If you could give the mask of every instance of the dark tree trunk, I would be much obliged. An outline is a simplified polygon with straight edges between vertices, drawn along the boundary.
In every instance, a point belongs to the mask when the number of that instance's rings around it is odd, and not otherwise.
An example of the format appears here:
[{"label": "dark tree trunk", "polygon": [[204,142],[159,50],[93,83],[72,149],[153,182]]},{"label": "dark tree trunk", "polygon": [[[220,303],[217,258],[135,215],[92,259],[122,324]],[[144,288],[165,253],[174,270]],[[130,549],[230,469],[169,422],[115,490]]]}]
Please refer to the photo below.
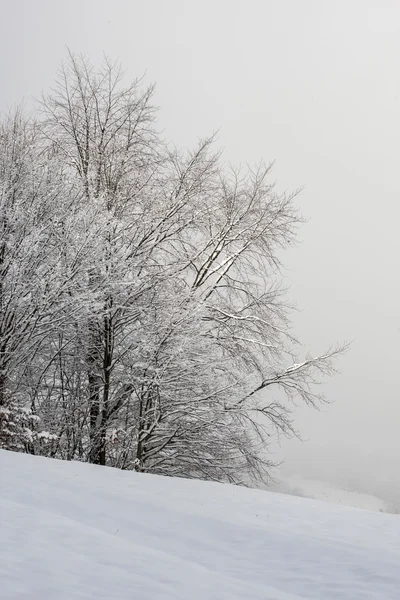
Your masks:
[{"label": "dark tree trunk", "polygon": [[92,320],[89,324],[89,348],[87,353],[88,375],[89,399],[89,431],[90,445],[88,457],[88,462],[95,464],[100,464],[99,443],[100,413],[100,402],[101,380],[99,372],[99,360],[98,337],[96,334],[96,323]]}]

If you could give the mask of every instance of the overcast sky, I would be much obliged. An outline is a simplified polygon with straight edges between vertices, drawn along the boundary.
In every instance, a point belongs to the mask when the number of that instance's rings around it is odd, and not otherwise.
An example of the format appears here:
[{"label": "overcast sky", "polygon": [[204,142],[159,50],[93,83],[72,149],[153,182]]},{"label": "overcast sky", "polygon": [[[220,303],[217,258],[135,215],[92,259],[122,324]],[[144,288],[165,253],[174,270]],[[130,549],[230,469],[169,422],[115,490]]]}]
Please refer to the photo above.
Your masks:
[{"label": "overcast sky", "polygon": [[128,78],[145,74],[145,81],[157,83],[156,100],[162,109],[159,118],[168,138],[190,147],[198,138],[219,130],[218,143],[224,148],[226,159],[236,163],[276,160],[274,172],[280,190],[306,186],[298,200],[308,222],[301,231],[301,245],[284,255],[291,297],[302,311],[294,315],[294,331],[314,354],[325,350],[331,343],[354,340],[350,352],[338,362],[341,373],[325,386],[327,397],[336,403],[319,413],[303,408],[298,410],[298,425],[308,443],[291,442],[281,445],[288,470],[344,484],[357,485],[365,491],[399,494],[400,424],[399,380],[400,304],[400,4],[399,0],[157,0],[0,0],[0,110],[5,110],[24,99],[27,105],[51,84],[61,60],[66,57],[66,47],[99,63],[103,53],[122,62]]}]

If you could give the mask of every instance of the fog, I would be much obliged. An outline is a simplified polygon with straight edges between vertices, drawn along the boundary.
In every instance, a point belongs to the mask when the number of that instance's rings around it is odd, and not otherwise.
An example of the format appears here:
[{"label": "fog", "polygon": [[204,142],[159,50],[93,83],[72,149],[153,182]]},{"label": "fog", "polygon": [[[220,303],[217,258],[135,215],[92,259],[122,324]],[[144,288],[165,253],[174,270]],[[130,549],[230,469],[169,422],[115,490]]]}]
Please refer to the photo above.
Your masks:
[{"label": "fog", "polygon": [[399,224],[400,210],[400,176],[399,165],[400,131],[400,3],[396,0],[353,0],[325,2],[318,0],[206,1],[68,0],[1,0],[0,45],[0,110],[6,110],[23,99],[29,107],[33,98],[50,86],[67,47],[98,62],[104,53],[121,61],[128,77],[144,75],[145,82],[157,82],[156,101],[161,108],[160,119],[166,135],[180,145],[192,146],[199,137],[218,131],[218,141],[227,160],[236,163],[275,160],[274,175],[281,190],[305,186],[297,201],[309,222],[301,229],[299,246],[284,254],[286,282],[299,309],[293,316],[293,331],[313,353],[321,353],[334,342],[353,341],[350,351],[337,362],[340,373],[323,386],[331,404],[316,412],[304,407],[297,408],[297,425],[306,441],[282,441],[275,456],[286,460],[285,471],[353,487],[400,502],[400,482],[396,482],[400,452],[398,371],[400,332]]}]

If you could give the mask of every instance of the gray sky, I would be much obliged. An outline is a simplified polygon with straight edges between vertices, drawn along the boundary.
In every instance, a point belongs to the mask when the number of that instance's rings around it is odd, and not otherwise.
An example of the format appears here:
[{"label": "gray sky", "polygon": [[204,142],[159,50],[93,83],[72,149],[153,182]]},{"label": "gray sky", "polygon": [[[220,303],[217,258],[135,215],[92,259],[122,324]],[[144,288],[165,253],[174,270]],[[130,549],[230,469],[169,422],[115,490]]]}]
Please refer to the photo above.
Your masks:
[{"label": "gray sky", "polygon": [[308,443],[282,443],[288,470],[340,483],[356,485],[369,493],[400,494],[400,483],[390,483],[398,477],[400,408],[398,383],[400,328],[399,229],[400,207],[400,180],[399,159],[400,137],[400,4],[398,0],[163,0],[0,0],[0,110],[5,110],[24,98],[27,104],[50,85],[67,48],[100,62],[103,53],[121,60],[129,78],[146,73],[146,82],[157,82],[156,102],[163,108],[159,117],[168,137],[181,145],[193,145],[198,138],[219,129],[219,143],[225,150],[225,157],[234,163],[276,159],[275,173],[280,189],[306,187],[298,201],[309,222],[301,231],[301,245],[285,255],[290,296],[302,310],[294,316],[294,330],[313,352],[321,352],[334,341],[354,341],[350,352],[339,363],[341,374],[326,385],[326,394],[335,404],[318,413],[302,408],[298,410],[298,425]]}]

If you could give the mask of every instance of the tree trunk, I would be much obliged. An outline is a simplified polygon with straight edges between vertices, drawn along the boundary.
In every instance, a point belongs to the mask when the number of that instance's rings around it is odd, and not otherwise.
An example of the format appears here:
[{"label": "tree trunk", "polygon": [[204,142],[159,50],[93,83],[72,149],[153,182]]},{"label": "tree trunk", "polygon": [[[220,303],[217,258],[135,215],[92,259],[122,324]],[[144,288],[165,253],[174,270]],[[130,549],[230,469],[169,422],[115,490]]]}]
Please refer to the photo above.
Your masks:
[{"label": "tree trunk", "polygon": [[87,353],[88,375],[89,397],[89,431],[90,447],[88,457],[88,462],[95,464],[100,464],[99,440],[100,418],[100,401],[101,379],[99,372],[99,364],[98,337],[96,334],[96,324],[94,320],[89,321],[89,348]]}]

